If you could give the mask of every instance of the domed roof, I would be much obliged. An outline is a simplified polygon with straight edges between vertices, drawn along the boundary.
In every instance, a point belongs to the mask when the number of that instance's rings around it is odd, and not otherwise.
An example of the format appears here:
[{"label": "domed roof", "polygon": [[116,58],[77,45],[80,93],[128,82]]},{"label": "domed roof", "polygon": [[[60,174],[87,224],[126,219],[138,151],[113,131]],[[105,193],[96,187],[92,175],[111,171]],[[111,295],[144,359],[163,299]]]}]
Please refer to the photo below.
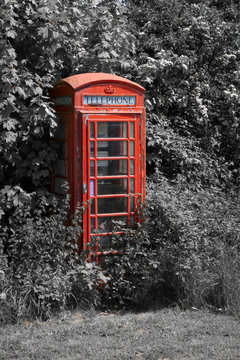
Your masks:
[{"label": "domed roof", "polygon": [[60,84],[67,84],[72,87],[75,91],[81,88],[91,85],[104,82],[111,82],[128,85],[142,92],[146,91],[145,90],[142,86],[132,81],[116,75],[104,73],[85,73],[81,74],[77,74],[63,79],[57,82],[55,85],[56,86]]}]

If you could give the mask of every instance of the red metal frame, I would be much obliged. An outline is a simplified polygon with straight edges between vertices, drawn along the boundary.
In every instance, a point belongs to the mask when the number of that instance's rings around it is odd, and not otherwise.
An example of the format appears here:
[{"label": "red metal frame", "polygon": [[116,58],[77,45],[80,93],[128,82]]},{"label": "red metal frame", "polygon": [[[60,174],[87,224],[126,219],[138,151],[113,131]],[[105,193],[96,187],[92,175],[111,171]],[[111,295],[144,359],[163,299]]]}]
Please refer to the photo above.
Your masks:
[{"label": "red metal frame", "polygon": [[[139,85],[128,80],[114,75],[98,73],[99,74],[80,74],[62,80],[56,84],[50,95],[52,99],[58,98],[57,103],[54,107],[67,126],[68,130],[65,139],[68,143],[67,156],[67,179],[69,183],[71,199],[71,212],[73,213],[78,203],[87,207],[83,217],[83,237],[79,241],[79,250],[86,248],[91,236],[91,219],[95,220],[95,227],[98,231],[98,218],[127,216],[127,224],[130,225],[130,217],[135,215],[134,210],[130,208],[131,204],[130,193],[131,179],[134,179],[135,190],[133,195],[135,207],[139,195],[144,202],[145,196],[145,182],[146,172],[145,161],[146,157],[145,132],[144,88]],[[97,126],[101,121],[118,123],[120,122],[127,123],[127,137],[97,138]],[[128,167],[127,174],[102,176],[97,175],[97,161],[107,161],[110,160],[126,160]],[[127,193],[98,195],[98,183],[99,179],[127,179]],[[127,198],[127,207],[125,212],[114,212],[98,214],[98,200],[108,199]],[[112,96],[136,98],[136,104],[102,105],[92,104],[83,105],[84,96],[93,96],[106,97],[105,102],[113,102]],[[119,142],[119,151],[123,145],[124,140],[127,144],[127,154],[101,157],[97,156],[97,143]],[[91,215],[91,209],[89,203],[93,197],[95,201],[95,213]],[[95,138],[90,138],[90,123],[94,124]],[[130,137],[130,123],[134,123],[134,138]],[[134,159],[134,167],[135,171],[134,175],[130,173],[130,163]],[[90,173],[90,161],[94,161],[94,177]],[[134,156],[130,155],[131,141],[134,141]],[[95,144],[93,157],[90,153],[90,143]],[[91,180],[94,181],[94,195],[90,193],[91,189]],[[112,233],[105,231],[99,236],[106,236]],[[108,252],[96,250],[98,255]],[[66,104],[61,104],[62,98]]]},{"label": "red metal frame", "polygon": [[[139,139],[139,127],[140,115],[132,114],[127,115],[123,114],[113,115],[106,115],[96,114],[94,115],[89,115],[88,122],[94,123],[95,134],[95,138],[90,139],[90,126],[86,126],[86,135],[83,131],[83,136],[86,137],[86,141],[85,152],[82,156],[87,159],[86,164],[89,166],[85,170],[85,174],[83,180],[83,182],[87,184],[88,191],[84,200],[87,202],[94,198],[95,210],[94,214],[91,214],[91,208],[88,207],[86,215],[85,224],[88,223],[88,230],[85,234],[84,239],[84,246],[86,249],[90,234],[94,237],[94,233],[91,230],[91,219],[95,219],[95,227],[96,231],[99,231],[98,224],[98,218],[119,217],[123,216],[127,217],[127,225],[130,225],[130,216],[134,216],[134,209],[130,209],[130,179],[134,180],[134,193],[133,195],[136,203],[136,197],[141,191],[141,174],[139,173],[140,165],[140,153],[137,139]],[[127,124],[128,136],[119,138],[97,138],[97,124],[104,121],[105,122],[117,123],[122,122]],[[106,142],[111,141],[123,141],[127,142],[127,156],[115,156],[99,157],[97,154],[97,144],[102,141]],[[123,160],[127,161],[127,175],[110,175],[106,176],[97,174],[97,161],[108,161],[111,160]],[[102,180],[113,179],[127,179],[127,192],[123,194],[110,194],[98,195],[98,180]],[[111,198],[127,198],[127,207],[125,212],[113,212],[101,214],[98,213],[98,199],[108,199]],[[94,176],[91,176],[90,171],[90,161],[94,161]],[[130,137],[130,123],[134,123],[134,137]],[[134,155],[130,155],[130,141],[134,141]],[[130,174],[130,161],[134,159],[134,174]],[[94,156],[90,156],[90,142],[94,143]],[[94,181],[94,194],[91,194],[91,181]],[[100,236],[104,236],[111,235],[111,232],[104,231]],[[102,251],[97,251],[98,255],[102,254]]]}]

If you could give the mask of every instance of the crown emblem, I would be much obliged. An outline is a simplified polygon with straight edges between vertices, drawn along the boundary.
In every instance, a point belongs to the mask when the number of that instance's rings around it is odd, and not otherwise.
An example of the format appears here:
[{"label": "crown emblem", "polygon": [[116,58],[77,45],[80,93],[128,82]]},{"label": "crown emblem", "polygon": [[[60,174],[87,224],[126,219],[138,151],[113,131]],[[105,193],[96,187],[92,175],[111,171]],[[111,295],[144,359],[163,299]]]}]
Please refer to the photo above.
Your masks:
[{"label": "crown emblem", "polygon": [[109,94],[114,93],[115,90],[114,89],[112,85],[109,85],[104,89],[105,93]]}]

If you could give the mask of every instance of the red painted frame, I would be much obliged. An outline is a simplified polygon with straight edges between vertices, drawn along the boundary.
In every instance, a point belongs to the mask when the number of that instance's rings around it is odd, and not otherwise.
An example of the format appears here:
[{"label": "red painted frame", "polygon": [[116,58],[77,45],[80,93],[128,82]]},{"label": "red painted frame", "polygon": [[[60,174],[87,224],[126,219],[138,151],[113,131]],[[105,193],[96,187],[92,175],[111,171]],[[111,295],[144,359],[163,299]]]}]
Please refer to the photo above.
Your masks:
[{"label": "red painted frame", "polygon": [[[79,250],[86,248],[90,239],[91,229],[91,218],[95,218],[95,227],[97,227],[97,217],[114,216],[128,216],[128,225],[130,217],[134,215],[134,211],[130,211],[130,200],[129,195],[131,178],[135,178],[135,188],[134,197],[136,206],[136,198],[140,196],[143,202],[145,198],[145,188],[146,168],[145,161],[146,157],[145,134],[145,123],[144,88],[137,84],[121,77],[109,74],[98,73],[94,74],[80,74],[59,81],[50,92],[51,99],[69,96],[71,99],[71,104],[65,105],[53,105],[62,120],[66,124],[67,130],[65,139],[68,144],[66,168],[67,168],[67,179],[70,188],[71,202],[71,212],[73,213],[78,204],[88,204],[92,197],[90,194],[90,180],[95,180],[95,207],[97,208],[97,200],[100,198],[112,198],[127,197],[127,211],[123,213],[97,214],[97,210],[95,210],[95,215],[91,215],[90,210],[90,206],[86,206],[86,211],[83,217],[83,237],[79,241]],[[102,177],[97,177],[97,141],[127,141],[127,156],[116,156],[117,160],[124,159],[128,161],[128,171],[127,175],[115,176],[110,176],[107,178],[126,178],[128,185],[128,194],[115,194],[103,195],[96,197],[97,191],[97,179]],[[127,122],[128,133],[126,138],[102,138],[97,139],[97,124],[101,121]],[[93,96],[97,94],[99,96],[136,96],[136,105],[83,105],[83,99],[84,95]],[[94,177],[90,177],[90,159],[95,160],[95,172]],[[90,139],[90,122],[93,122],[95,127],[95,140]],[[135,160],[135,176],[130,175],[130,159]],[[130,141],[135,141],[135,153],[134,157],[130,157]],[[90,142],[95,142],[95,156],[90,158]],[[135,122],[134,131],[135,139],[130,138],[130,122]],[[98,255],[102,254],[102,251],[97,251]],[[101,160],[107,160],[107,158],[101,157]],[[110,234],[106,232],[102,236]],[[111,160],[115,159],[111,156]]]},{"label": "red painted frame", "polygon": [[[127,225],[130,225],[130,216],[134,216],[134,210],[136,203],[136,194],[140,194],[141,190],[140,184],[138,180],[142,177],[140,173],[139,174],[140,164],[139,142],[135,140],[139,138],[139,115],[133,114],[127,114],[127,119],[125,114],[110,115],[101,116],[103,115],[95,115],[89,116],[88,121],[94,123],[95,133],[95,138],[94,140],[90,138],[90,125],[86,132],[86,155],[88,167],[84,179],[87,184],[88,189],[90,189],[87,194],[87,202],[91,199],[95,199],[95,215],[91,214],[91,210],[89,207],[87,211],[88,230],[88,234],[94,235],[91,231],[91,219],[95,219],[95,229],[98,230],[98,218],[127,216]],[[105,122],[123,122],[127,123],[127,130],[128,137],[112,138],[97,138],[97,124],[104,121]],[[127,156],[102,157],[97,156],[97,144],[102,141],[106,142],[109,141],[123,141],[127,142]],[[101,175],[97,176],[97,161],[103,161],[106,160],[127,160],[127,175],[111,175],[105,176]],[[96,181],[102,179],[127,179],[127,193],[123,194],[109,194],[99,195],[98,192],[98,181]],[[98,199],[111,198],[127,198],[127,208],[125,212],[114,212],[99,214],[97,210],[98,206]],[[133,209],[129,208],[131,207],[130,191],[130,179],[134,179],[134,193],[132,194],[135,200]],[[90,161],[94,161],[94,176],[90,176]],[[130,122],[134,123],[134,137],[130,137]],[[130,142],[134,140],[134,155],[130,155]],[[94,149],[94,156],[90,156],[90,144],[91,142],[95,144]],[[134,174],[130,173],[131,168],[129,162],[134,159]],[[94,196],[91,195],[91,180],[94,180]],[[89,239],[89,235],[84,237],[84,247],[86,247]],[[101,236],[111,235],[111,232],[103,232]],[[97,252],[98,256],[103,252]]]}]

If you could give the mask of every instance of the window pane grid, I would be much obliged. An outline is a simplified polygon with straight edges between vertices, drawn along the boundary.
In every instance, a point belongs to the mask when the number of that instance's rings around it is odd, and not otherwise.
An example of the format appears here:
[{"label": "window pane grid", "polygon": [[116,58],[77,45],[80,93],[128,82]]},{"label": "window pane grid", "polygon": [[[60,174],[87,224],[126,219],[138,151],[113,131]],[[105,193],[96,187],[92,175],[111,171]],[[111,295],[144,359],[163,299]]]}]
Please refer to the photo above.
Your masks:
[{"label": "window pane grid", "polygon": [[126,178],[111,178],[103,179],[103,178],[97,180],[98,186],[97,188],[99,197],[101,195],[127,194],[128,192],[128,188],[127,183],[128,185],[128,179]]},{"label": "window pane grid", "polygon": [[128,175],[128,163],[127,159],[104,159],[98,160],[97,158],[97,176],[110,176],[108,177],[115,176],[124,176]]},{"label": "window pane grid", "polygon": [[95,138],[95,129],[94,122],[90,122],[90,138]]},{"label": "window pane grid", "polygon": [[[97,161],[98,160],[103,160],[107,159],[112,160],[117,159],[115,160],[124,159],[129,159],[127,158],[135,159],[135,156],[131,155],[130,156],[126,155],[123,155],[119,156],[106,156],[104,157],[100,156],[96,156]],[[93,160],[95,159],[95,158],[94,154],[91,154],[90,159]]]},{"label": "window pane grid", "polygon": [[124,193],[120,194],[111,194],[97,195],[97,197],[98,199],[103,198],[122,198],[126,197],[126,198],[130,195],[126,194],[123,194]]},{"label": "window pane grid", "polygon": [[135,138],[135,129],[134,128],[135,122],[130,122],[129,126],[130,128],[129,132],[130,130],[130,138]]},{"label": "window pane grid", "polygon": [[114,141],[127,141],[128,139],[127,137],[121,138],[123,137],[119,138],[120,137],[113,138],[109,138],[99,137],[98,136],[97,141],[107,141],[105,142],[109,141],[107,142]]},{"label": "window pane grid", "polygon": [[[96,235],[92,232],[97,229],[101,231],[101,235],[112,235],[111,229],[101,229],[99,225],[107,219],[119,221],[125,216],[125,224],[130,227],[130,219],[134,214],[134,209],[135,197],[128,195],[135,192],[135,156],[136,150],[135,135],[135,121],[121,120],[119,128],[114,124],[110,125],[111,119],[104,121],[105,125],[100,125],[103,121],[97,120],[90,122],[89,131],[89,150],[91,150],[89,155],[89,184],[92,189],[89,188],[90,193],[90,197],[94,202],[94,212],[91,212],[89,220],[89,228],[91,236]],[[113,137],[114,131],[119,131],[119,137]],[[100,157],[98,151],[103,151]],[[102,126],[99,131],[98,125]],[[105,133],[103,136],[100,130]],[[126,189],[120,189],[121,186]],[[120,172],[118,174],[112,172]],[[106,154],[104,157],[104,151]]]},{"label": "window pane grid", "polygon": [[[94,190],[95,198],[95,227],[97,230],[97,217],[98,207],[97,190],[97,181],[95,180],[94,182],[95,190],[94,188],[95,192]],[[97,166],[96,166],[97,146],[96,136],[97,132],[97,124],[98,123],[94,122],[94,127],[95,143],[95,161],[94,159],[95,165],[94,173],[95,175],[95,179],[96,179],[97,175]]]},{"label": "window pane grid", "polygon": [[116,140],[117,141],[108,140],[104,139],[104,141],[97,141],[97,154],[94,155],[99,158],[114,157],[127,157],[128,155],[128,141]]},{"label": "window pane grid", "polygon": [[[132,155],[131,150],[130,131],[131,133],[130,128],[130,122],[128,122],[128,193],[130,189],[130,155]],[[127,208],[129,214],[130,208],[130,201],[129,196],[127,202]]]},{"label": "window pane grid", "polygon": [[[96,177],[99,181],[101,179],[106,179],[104,180],[109,179],[128,179],[128,176],[126,175],[112,175],[110,176],[98,176]],[[93,180],[95,179],[95,176],[92,175],[92,176],[89,178]],[[132,175],[131,178],[134,178]]]},{"label": "window pane grid", "polygon": [[[122,221],[123,217],[126,218],[127,218],[126,224],[127,226],[131,225],[130,223],[133,218],[134,214],[134,212],[123,212],[121,213],[112,213],[98,214],[98,216],[92,215],[93,214],[90,215],[91,233],[92,234],[94,235],[94,230],[97,230],[100,222],[103,223],[108,220],[121,221]],[[105,233],[106,232],[107,234],[107,231],[103,232]]]}]

